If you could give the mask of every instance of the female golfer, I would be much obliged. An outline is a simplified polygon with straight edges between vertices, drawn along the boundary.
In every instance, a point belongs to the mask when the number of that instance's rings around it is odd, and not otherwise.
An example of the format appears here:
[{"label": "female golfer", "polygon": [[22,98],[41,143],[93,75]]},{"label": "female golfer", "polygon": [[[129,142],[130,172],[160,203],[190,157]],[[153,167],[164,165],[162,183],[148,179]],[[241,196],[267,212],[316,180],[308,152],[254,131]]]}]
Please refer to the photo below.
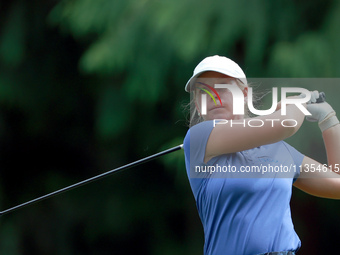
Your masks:
[{"label": "female golfer", "polygon": [[[335,167],[340,163],[340,126],[334,110],[327,102],[315,103],[319,93],[311,92],[311,99],[303,104],[287,104],[286,115],[281,114],[281,102],[271,114],[250,118],[242,114],[241,108],[236,115],[233,102],[242,100],[246,106],[249,89],[245,74],[237,64],[228,58],[219,56],[212,56],[206,58],[197,65],[184,89],[192,94],[191,126],[184,140],[184,147],[187,173],[203,226],[205,239],[204,255],[222,255],[293,254],[300,248],[300,240],[294,229],[291,217],[290,204],[292,185],[312,195],[336,199],[340,199],[340,179]],[[328,162],[326,166],[302,154],[282,140],[295,134],[301,126],[306,116],[302,111],[302,106],[312,114],[306,120],[318,122],[326,148]],[[320,170],[311,172],[311,168]],[[292,99],[305,97],[301,95]],[[228,86],[217,86],[223,84]]]}]

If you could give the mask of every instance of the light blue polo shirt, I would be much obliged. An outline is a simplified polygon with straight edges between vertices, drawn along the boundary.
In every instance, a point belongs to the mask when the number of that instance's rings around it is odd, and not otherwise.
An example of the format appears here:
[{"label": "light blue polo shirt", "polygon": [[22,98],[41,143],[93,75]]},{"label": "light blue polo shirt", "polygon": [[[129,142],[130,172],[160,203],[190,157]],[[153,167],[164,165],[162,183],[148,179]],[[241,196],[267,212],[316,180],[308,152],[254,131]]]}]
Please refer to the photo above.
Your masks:
[{"label": "light blue polo shirt", "polygon": [[[213,128],[213,121],[205,121],[190,128],[184,140],[184,149],[187,173],[200,217],[203,225],[205,238],[204,255],[251,255],[268,252],[296,250],[300,248],[301,242],[294,229],[291,217],[290,204],[293,180],[299,176],[299,167],[302,162],[304,155],[283,141],[240,152],[222,155],[211,159],[207,164],[203,162],[207,140]],[[244,172],[254,170],[262,169],[262,172]],[[269,173],[270,167],[273,172]]]}]

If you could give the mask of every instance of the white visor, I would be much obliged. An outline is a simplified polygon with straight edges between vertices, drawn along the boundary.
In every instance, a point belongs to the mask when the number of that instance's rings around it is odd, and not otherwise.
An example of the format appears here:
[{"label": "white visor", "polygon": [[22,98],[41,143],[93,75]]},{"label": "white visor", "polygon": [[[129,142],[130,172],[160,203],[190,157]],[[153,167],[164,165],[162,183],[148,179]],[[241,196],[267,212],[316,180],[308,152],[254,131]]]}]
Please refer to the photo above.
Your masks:
[{"label": "white visor", "polygon": [[238,79],[242,82],[244,86],[248,86],[246,76],[243,71],[239,66],[239,65],[227,57],[215,55],[216,56],[211,56],[204,59],[198,64],[194,70],[192,77],[190,78],[185,86],[185,91],[190,92],[191,85],[196,78],[201,74],[207,71],[212,71],[221,73],[234,78]]}]

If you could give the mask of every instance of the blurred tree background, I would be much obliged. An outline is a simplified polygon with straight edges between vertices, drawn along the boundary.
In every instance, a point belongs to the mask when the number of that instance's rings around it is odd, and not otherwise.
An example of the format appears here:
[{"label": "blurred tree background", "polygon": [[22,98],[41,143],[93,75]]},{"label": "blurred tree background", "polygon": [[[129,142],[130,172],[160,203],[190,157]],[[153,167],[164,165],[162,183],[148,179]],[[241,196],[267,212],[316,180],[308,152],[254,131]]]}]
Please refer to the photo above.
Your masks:
[{"label": "blurred tree background", "polygon": [[[290,78],[313,77],[334,78],[340,76],[340,49],[338,45],[340,21],[340,0],[251,1],[193,0],[106,0],[32,1],[13,0],[0,2],[0,206],[2,210],[71,184],[181,143],[187,131],[187,114],[182,108],[189,100],[189,95],[184,92],[184,85],[198,62],[206,56],[216,54],[228,56],[240,64],[248,77],[283,77]],[[183,152],[175,152],[160,159],[117,174],[0,218],[0,254],[12,255],[21,254],[156,254],[203,254],[203,232],[185,171]],[[302,242],[301,254],[330,254],[339,250],[339,202],[312,197],[294,189],[292,203],[293,220]],[[301,151],[325,163],[324,147],[317,127],[306,124],[300,132],[289,141]],[[340,109],[340,103],[336,96],[340,89],[334,85],[328,98],[335,109]]]}]

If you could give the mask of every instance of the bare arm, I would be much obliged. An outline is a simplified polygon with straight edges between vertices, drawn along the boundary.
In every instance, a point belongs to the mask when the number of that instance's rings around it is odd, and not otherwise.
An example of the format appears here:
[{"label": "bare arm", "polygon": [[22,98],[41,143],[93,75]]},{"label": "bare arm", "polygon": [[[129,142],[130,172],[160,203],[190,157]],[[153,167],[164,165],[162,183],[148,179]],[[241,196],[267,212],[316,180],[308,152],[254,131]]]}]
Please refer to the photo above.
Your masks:
[{"label": "bare arm", "polygon": [[322,134],[325,145],[327,155],[328,165],[332,167],[334,169],[335,164],[339,164],[340,162],[340,125],[336,125],[324,131]]},{"label": "bare arm", "polygon": [[[333,117],[333,122],[330,123],[331,127],[325,129],[322,133],[327,155],[328,164],[324,166],[318,162],[310,158],[306,157],[304,158],[301,170],[300,176],[294,184],[294,186],[310,194],[320,197],[331,198],[336,199],[340,199],[340,174],[339,170],[340,166],[340,124],[335,124],[334,119],[337,120],[336,117]],[[316,171],[312,169],[320,169]],[[335,114],[334,112],[331,114]],[[321,127],[319,123],[320,129]]]},{"label": "bare arm", "polygon": [[340,199],[340,176],[334,172],[333,172],[328,168],[320,163],[308,157],[305,157],[302,163],[301,172],[299,178],[295,181],[293,185],[303,191],[309,194],[319,197],[336,199]]},{"label": "bare arm", "polygon": [[[259,127],[253,127],[247,124],[250,119],[239,120],[233,121],[241,124],[230,125],[230,121],[226,124],[216,125],[212,131],[208,140],[206,148],[205,161],[206,162],[213,157],[223,154],[231,153],[257,147],[263,145],[273,143],[287,138],[295,134],[302,124],[305,116],[295,105],[287,105],[287,115],[282,116],[280,111],[277,111],[272,114],[264,116],[253,118],[263,122],[263,126]],[[280,123],[285,120],[285,127]],[[267,121],[269,120],[276,120],[274,121]]]}]

